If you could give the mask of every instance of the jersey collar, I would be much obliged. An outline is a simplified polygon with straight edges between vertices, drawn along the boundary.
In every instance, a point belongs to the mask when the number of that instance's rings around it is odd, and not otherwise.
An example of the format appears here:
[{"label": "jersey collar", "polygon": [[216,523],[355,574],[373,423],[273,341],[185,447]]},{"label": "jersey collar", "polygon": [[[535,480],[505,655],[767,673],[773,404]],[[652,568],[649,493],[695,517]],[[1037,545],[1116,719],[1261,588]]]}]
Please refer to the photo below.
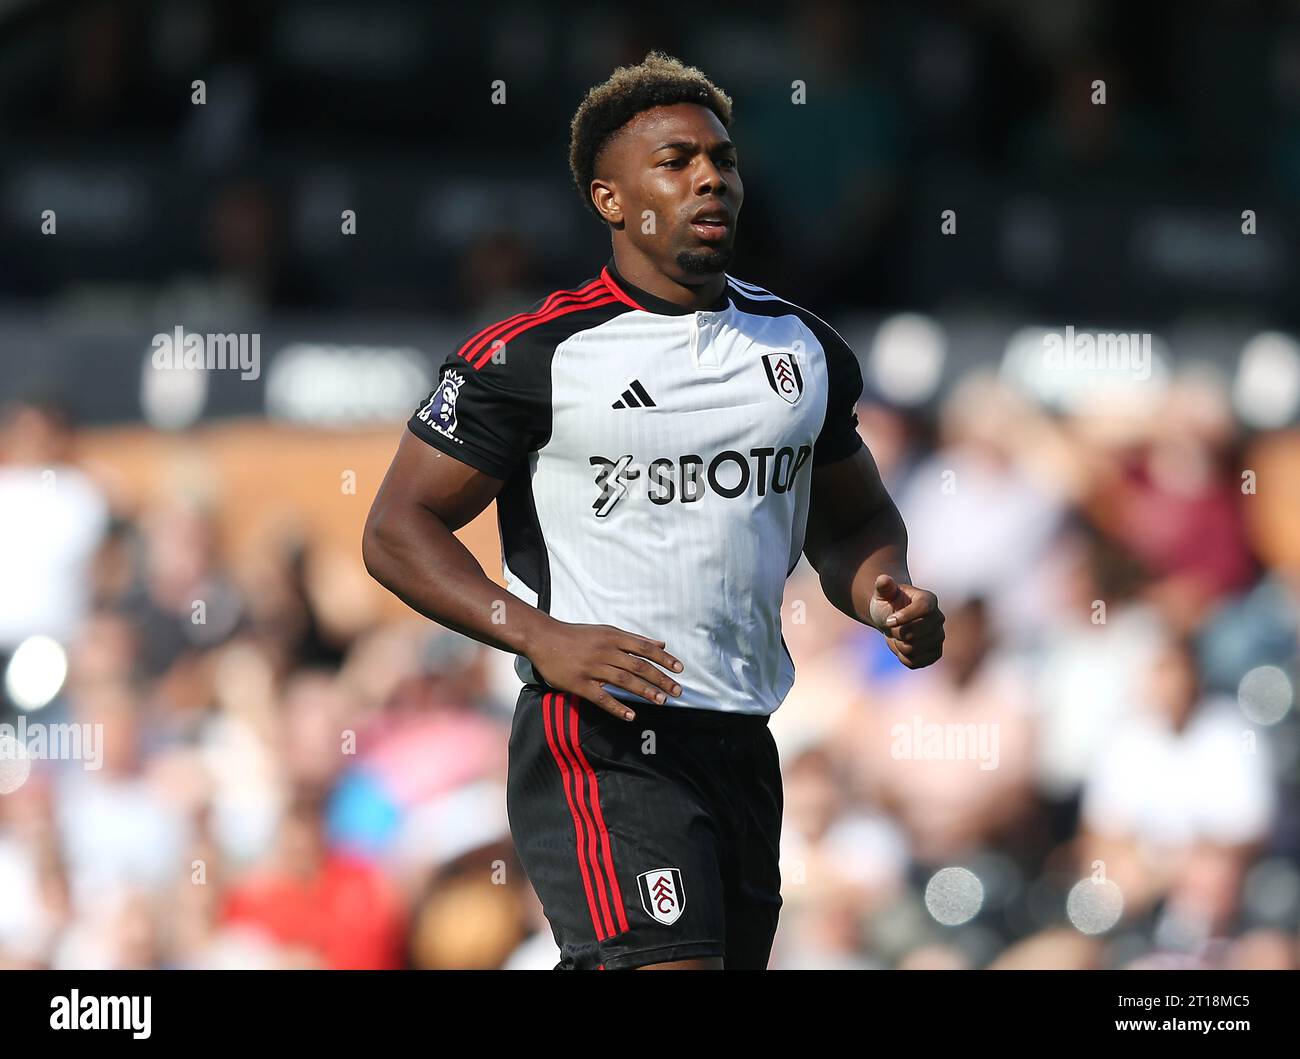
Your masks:
[{"label": "jersey collar", "polygon": [[725,287],[716,301],[705,310],[699,310],[680,306],[658,297],[627,281],[617,270],[614,257],[612,255],[603,270],[602,275],[606,283],[622,301],[644,311],[659,315],[682,316],[691,314],[697,311],[723,311],[731,306]]}]

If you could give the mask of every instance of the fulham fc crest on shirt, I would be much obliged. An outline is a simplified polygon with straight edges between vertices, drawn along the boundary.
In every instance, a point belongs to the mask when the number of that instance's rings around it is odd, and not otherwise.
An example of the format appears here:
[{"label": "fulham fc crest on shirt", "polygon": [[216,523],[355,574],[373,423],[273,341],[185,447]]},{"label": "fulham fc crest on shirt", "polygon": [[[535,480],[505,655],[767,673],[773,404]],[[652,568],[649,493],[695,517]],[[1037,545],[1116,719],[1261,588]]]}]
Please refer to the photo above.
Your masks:
[{"label": "fulham fc crest on shirt", "polygon": [[676,868],[660,868],[638,875],[637,880],[642,904],[645,911],[661,924],[670,925],[681,916],[685,906],[685,898],[680,870]]},{"label": "fulham fc crest on shirt", "polygon": [[794,404],[801,396],[804,386],[800,370],[794,357],[788,353],[770,353],[763,356],[764,365],[769,384],[777,394],[790,404]]}]

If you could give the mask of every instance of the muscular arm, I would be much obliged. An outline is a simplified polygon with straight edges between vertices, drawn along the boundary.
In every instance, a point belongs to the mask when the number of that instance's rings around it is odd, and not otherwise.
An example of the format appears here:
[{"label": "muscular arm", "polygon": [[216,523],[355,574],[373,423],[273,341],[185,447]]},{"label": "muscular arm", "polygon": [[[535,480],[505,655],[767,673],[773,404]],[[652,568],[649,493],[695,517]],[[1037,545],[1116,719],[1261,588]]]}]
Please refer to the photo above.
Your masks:
[{"label": "muscular arm", "polygon": [[907,536],[904,522],[884,486],[870,451],[863,446],[849,457],[814,468],[804,550],[829,601],[847,615],[886,634],[890,648],[908,668],[921,668],[937,660],[942,652],[944,618],[933,593],[912,586],[907,564]]},{"label": "muscular arm", "polygon": [[490,646],[526,655],[530,633],[545,616],[492,581],[454,533],[481,513],[499,493],[504,483],[437,451],[406,432],[369,511],[362,539],[363,559],[370,575],[420,614]]},{"label": "muscular arm", "polygon": [[682,664],[662,649],[667,645],[608,626],[564,624],[522,601],[493,582],[453,533],[486,509],[505,483],[446,455],[406,432],[368,514],[362,540],[363,559],[370,576],[421,614],[482,643],[527,656],[549,685],[581,696],[630,721],[635,713],[601,687],[613,683],[659,703],[681,689],[650,660],[680,673]]},{"label": "muscular arm", "polygon": [[873,624],[868,610],[877,576],[886,573],[901,583],[911,583],[906,561],[907,536],[903,520],[883,484],[870,450],[863,447],[850,457],[813,469],[810,506],[805,541],[805,554],[818,574],[826,596],[839,610],[861,622]]}]

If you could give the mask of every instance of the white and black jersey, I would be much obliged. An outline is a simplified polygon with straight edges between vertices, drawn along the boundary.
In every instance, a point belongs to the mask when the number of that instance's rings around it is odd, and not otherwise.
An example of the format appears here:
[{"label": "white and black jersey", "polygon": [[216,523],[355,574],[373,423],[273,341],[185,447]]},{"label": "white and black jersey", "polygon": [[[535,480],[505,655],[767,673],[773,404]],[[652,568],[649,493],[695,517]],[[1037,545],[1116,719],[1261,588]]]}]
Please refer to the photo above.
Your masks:
[{"label": "white and black jersey", "polygon": [[[777,709],[793,682],[794,667],[781,635],[782,586],[802,555],[812,467],[851,456],[861,445],[854,408],[863,386],[857,359],[843,339],[819,316],[730,275],[723,294],[708,310],[683,309],[634,286],[619,275],[612,258],[597,277],[470,335],[441,366],[438,385],[409,420],[409,430],[444,453],[505,482],[497,503],[504,569],[509,591],[564,622],[608,624],[661,641],[684,664],[676,706],[765,715]],[[515,667],[526,684],[543,682],[522,656]],[[612,685],[609,692],[634,704],[644,700]]]}]

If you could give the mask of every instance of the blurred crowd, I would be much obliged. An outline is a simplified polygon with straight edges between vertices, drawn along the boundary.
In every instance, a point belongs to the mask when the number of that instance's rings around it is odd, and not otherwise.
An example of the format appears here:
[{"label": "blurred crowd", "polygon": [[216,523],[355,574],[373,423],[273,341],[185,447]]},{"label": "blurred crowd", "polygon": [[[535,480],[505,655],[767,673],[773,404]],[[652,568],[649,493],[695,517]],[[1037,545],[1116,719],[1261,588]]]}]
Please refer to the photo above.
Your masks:
[{"label": "blurred crowd", "polygon": [[788,886],[777,960],[784,966],[1023,967],[1300,967],[1300,731],[1293,709],[1300,640],[1300,567],[1295,529],[1300,491],[1300,434],[1245,435],[1232,419],[1226,390],[1218,380],[1185,370],[1161,386],[1130,382],[1128,394],[1102,389],[1067,415],[1039,407],[1008,378],[976,372],[957,384],[928,423],[881,404],[862,408],[863,430],[908,523],[913,580],[937,592],[948,619],[944,660],[919,674],[898,667],[876,634],[844,620],[821,600],[814,580],[791,585],[790,594],[807,603],[807,622],[785,625],[800,671],[793,691],[774,719],[787,773],[786,876],[806,858],[806,886]]},{"label": "blurred crowd", "polygon": [[[860,426],[909,525],[913,580],[936,591],[949,620],[945,659],[925,672],[904,671],[874,632],[832,610],[805,563],[790,580],[782,619],[799,676],[772,723],[784,770],[783,911],[772,967],[1300,967],[1300,738],[1293,700],[1300,640],[1299,438],[1292,432],[1246,436],[1234,422],[1221,385],[1181,373],[1132,406],[1107,395],[1066,415],[1041,408],[1004,377],[968,374],[926,415],[864,400]],[[12,402],[0,429],[0,655],[6,675],[0,770],[0,967],[547,968],[558,955],[509,839],[502,783],[515,683],[509,658],[420,619],[339,623],[335,587],[302,539],[239,561],[224,552],[210,505],[184,493],[134,510],[93,474],[93,451],[53,402]],[[87,725],[78,755],[42,755],[32,730]]]}]

